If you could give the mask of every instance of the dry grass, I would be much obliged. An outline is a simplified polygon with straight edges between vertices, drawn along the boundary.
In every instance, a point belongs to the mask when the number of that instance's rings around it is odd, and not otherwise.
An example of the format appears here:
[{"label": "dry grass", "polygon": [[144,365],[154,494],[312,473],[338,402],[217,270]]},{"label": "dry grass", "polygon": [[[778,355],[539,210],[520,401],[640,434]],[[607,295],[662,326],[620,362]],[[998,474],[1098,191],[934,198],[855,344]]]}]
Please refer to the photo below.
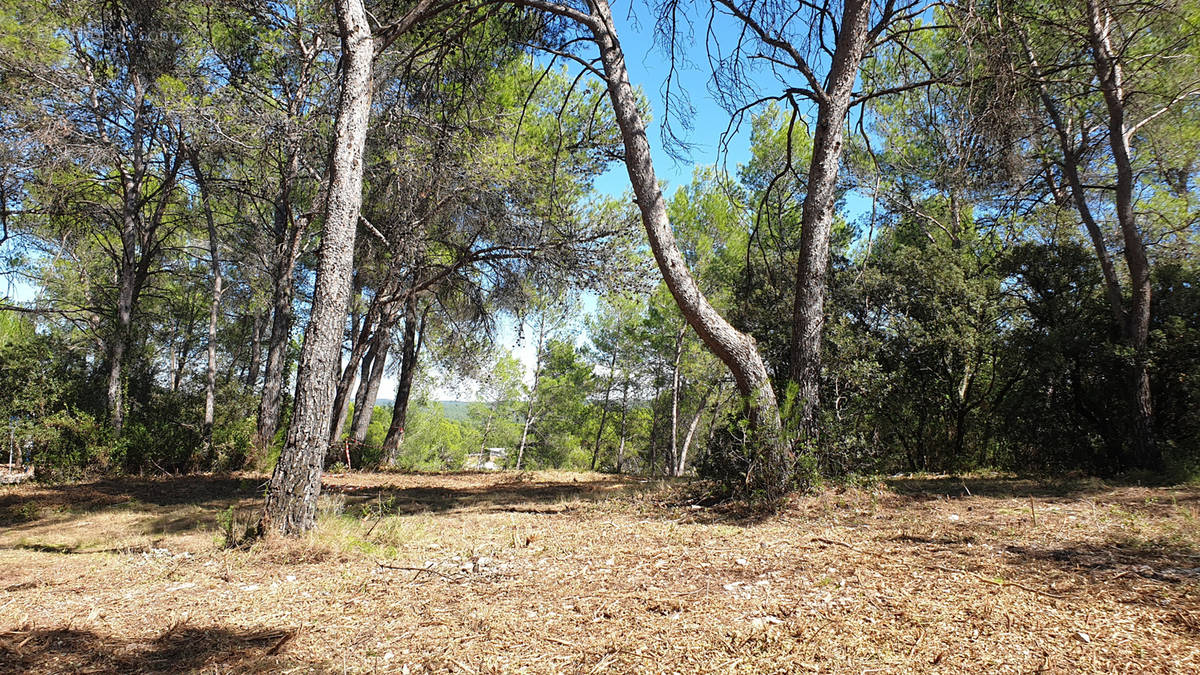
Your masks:
[{"label": "dry grass", "polygon": [[422,475],[354,474],[328,477],[319,532],[298,542],[271,541],[232,551],[219,546],[228,508],[244,523],[255,514],[262,477],[252,475],[101,482],[66,487],[0,486],[0,670],[19,672],[965,672],[1198,672],[1200,663],[1200,489],[1112,487],[1097,483],[1052,486],[1012,480],[925,479],[799,498],[782,514],[766,516],[690,504],[682,487],[577,473]]}]

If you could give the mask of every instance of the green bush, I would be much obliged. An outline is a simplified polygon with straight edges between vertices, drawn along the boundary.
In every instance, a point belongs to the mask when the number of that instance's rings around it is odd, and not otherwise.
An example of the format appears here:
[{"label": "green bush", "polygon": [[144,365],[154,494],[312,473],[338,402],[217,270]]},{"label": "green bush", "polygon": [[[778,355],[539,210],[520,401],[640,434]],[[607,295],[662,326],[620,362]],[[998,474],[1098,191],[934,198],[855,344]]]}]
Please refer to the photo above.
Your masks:
[{"label": "green bush", "polygon": [[98,422],[91,414],[72,409],[67,409],[52,413],[25,427],[24,437],[31,446],[33,464],[37,467],[39,480],[54,482],[78,479],[90,474],[103,472],[110,469],[114,446],[106,426]]}]

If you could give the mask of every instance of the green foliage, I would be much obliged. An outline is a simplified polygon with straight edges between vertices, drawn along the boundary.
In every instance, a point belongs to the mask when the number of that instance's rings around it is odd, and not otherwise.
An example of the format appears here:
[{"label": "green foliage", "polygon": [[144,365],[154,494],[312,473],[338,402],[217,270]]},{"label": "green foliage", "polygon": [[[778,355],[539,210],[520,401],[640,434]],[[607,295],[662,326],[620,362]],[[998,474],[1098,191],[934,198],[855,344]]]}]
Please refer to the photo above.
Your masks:
[{"label": "green foliage", "polygon": [[468,424],[453,421],[447,418],[440,403],[423,401],[413,403],[408,414],[406,432],[396,463],[397,468],[408,471],[431,471],[456,470],[461,468],[468,453],[477,452],[480,445],[479,431]]},{"label": "green foliage", "polygon": [[[1196,265],[1200,114],[1189,88],[1200,79],[1200,6],[1191,0],[1177,4],[1110,6],[1125,70],[1138,228],[1149,244],[1153,304],[1149,346],[1135,354],[1113,316],[1093,240],[1083,229],[1063,171],[1069,161],[1080,170],[1102,245],[1120,263],[1104,102],[1080,32],[1084,5],[1019,2],[934,10],[890,30],[859,73],[864,92],[949,72],[959,81],[868,99],[847,143],[832,244],[817,433],[792,450],[798,429],[753,439],[733,382],[685,322],[644,248],[632,199],[595,195],[592,184],[625,151],[601,84],[527,56],[525,41],[558,37],[531,12],[491,13],[443,44],[454,11],[420,24],[380,53],[355,268],[364,292],[358,315],[372,298],[419,289],[424,344],[417,385],[438,369],[478,381],[478,400],[449,410],[416,396],[397,464],[407,470],[452,470],[485,447],[517,448],[527,427],[526,466],[668,473],[680,465],[745,496],[779,490],[755,481],[762,464],[788,458],[799,488],[830,475],[989,469],[1115,472],[1127,465],[1129,366],[1148,362],[1157,430],[1169,467],[1181,477],[1200,474],[1200,267]],[[290,375],[303,331],[315,247],[309,237],[321,187],[337,65],[325,48],[333,18],[324,4],[209,7],[189,2],[159,7],[0,0],[0,122],[15,137],[1,145],[5,269],[37,286],[25,312],[0,311],[0,414],[46,478],[274,467],[288,419],[265,447],[254,446],[264,343],[269,338],[274,265],[288,256],[288,232],[299,232],[296,269],[281,268],[297,314],[284,338]],[[733,173],[702,166],[667,199],[679,249],[707,299],[758,343],[786,412],[801,215],[813,142],[802,111],[781,102],[764,106],[749,121],[749,152]],[[211,445],[204,438],[207,326],[214,275],[207,257],[209,215],[215,228],[225,287],[216,323],[217,387]],[[543,321],[536,386],[517,357],[493,348],[495,322],[504,314]],[[118,344],[126,351],[120,383],[127,418],[120,435],[108,428],[106,375]],[[354,468],[377,464],[393,410],[375,407],[364,444],[350,450]],[[580,305],[550,301],[582,289],[598,293],[595,315],[577,325]],[[1043,96],[1061,108],[1074,152],[1063,154]],[[121,281],[135,276],[128,326],[118,321]],[[198,167],[172,161],[184,144],[198,151]],[[1128,293],[1128,269],[1117,265],[1116,282]],[[202,173],[213,200],[200,201]],[[381,26],[395,8],[379,6]]]}]

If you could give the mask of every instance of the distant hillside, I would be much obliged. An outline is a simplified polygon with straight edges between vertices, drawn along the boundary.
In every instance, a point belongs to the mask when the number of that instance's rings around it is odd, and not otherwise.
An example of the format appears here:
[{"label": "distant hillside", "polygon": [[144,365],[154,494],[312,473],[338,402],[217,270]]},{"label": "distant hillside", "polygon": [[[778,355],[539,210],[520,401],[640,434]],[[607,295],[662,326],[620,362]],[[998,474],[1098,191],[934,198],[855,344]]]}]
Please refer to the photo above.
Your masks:
[{"label": "distant hillside", "polygon": [[465,421],[469,418],[469,407],[472,402],[460,401],[438,401],[443,407],[445,417],[450,420],[458,422]]},{"label": "distant hillside", "polygon": [[[447,419],[458,422],[464,421],[469,418],[469,408],[472,402],[466,401],[438,401],[442,406]],[[394,399],[380,398],[376,402],[376,407],[389,407],[394,406]]]}]

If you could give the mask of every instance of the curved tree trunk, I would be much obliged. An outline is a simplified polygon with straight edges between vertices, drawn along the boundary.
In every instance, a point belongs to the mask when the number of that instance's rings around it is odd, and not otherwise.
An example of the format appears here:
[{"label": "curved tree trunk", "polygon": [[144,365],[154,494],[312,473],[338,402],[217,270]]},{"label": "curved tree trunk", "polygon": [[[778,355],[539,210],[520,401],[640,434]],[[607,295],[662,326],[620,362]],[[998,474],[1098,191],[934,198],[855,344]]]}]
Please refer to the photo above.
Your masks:
[{"label": "curved tree trunk", "polygon": [[374,43],[362,0],[337,0],[336,9],[342,49],[341,86],[333,147],[329,163],[329,188],[327,193],[312,312],[300,358],[294,411],[285,443],[268,488],[260,531],[275,531],[294,536],[313,528],[331,417],[331,399],[340,360],[353,257],[356,228],[362,200],[363,157],[372,95],[371,77]]},{"label": "curved tree trunk", "polygon": [[767,369],[752,337],[737,330],[722,317],[701,292],[678,248],[653,165],[645,124],[637,104],[637,97],[629,79],[624,55],[617,37],[611,10],[606,0],[593,0],[593,13],[587,17],[572,17],[588,26],[598,44],[609,95],[624,144],[626,167],[653,254],[667,286],[688,323],[706,345],[729,369],[746,403],[749,420],[758,437],[759,449],[748,483],[763,490],[768,499],[779,498],[789,487],[793,465],[791,451],[783,441],[778,407]]}]

